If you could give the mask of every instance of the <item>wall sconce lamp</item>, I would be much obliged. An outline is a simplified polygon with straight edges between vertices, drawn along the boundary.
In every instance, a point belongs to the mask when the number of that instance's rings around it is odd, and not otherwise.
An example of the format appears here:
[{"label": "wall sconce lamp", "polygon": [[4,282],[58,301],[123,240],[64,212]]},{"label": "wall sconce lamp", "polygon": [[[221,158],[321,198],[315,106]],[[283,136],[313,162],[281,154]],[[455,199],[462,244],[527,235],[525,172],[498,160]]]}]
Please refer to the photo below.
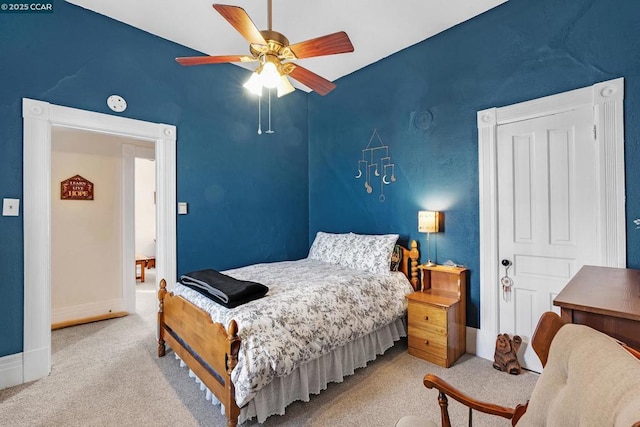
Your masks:
[{"label": "wall sconce lamp", "polygon": [[437,264],[431,261],[430,256],[430,233],[434,233],[439,232],[440,217],[441,213],[434,211],[418,211],[418,231],[422,233],[427,233],[427,256],[428,260],[425,266],[433,266]]}]

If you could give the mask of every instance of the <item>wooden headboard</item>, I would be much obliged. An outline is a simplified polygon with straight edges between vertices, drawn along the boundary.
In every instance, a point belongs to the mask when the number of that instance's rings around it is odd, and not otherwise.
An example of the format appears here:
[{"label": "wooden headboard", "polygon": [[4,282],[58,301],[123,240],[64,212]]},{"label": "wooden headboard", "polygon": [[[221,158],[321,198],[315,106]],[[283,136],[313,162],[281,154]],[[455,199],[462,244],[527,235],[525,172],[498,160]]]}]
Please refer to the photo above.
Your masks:
[{"label": "wooden headboard", "polygon": [[417,242],[413,240],[410,245],[410,249],[400,246],[402,249],[402,257],[400,266],[399,270],[405,274],[409,280],[414,290],[419,290],[418,264],[419,256],[419,252],[417,248]]}]

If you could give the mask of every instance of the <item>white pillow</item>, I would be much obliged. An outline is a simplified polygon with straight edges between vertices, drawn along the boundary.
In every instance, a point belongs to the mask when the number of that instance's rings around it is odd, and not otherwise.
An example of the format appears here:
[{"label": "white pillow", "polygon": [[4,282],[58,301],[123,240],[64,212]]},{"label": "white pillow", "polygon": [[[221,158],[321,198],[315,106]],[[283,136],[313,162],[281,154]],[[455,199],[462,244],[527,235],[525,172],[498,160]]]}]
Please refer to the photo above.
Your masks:
[{"label": "white pillow", "polygon": [[395,234],[379,235],[363,235],[351,233],[345,234],[338,234],[318,232],[309,252],[309,258],[346,267],[378,274],[390,275],[391,256],[399,235]]}]

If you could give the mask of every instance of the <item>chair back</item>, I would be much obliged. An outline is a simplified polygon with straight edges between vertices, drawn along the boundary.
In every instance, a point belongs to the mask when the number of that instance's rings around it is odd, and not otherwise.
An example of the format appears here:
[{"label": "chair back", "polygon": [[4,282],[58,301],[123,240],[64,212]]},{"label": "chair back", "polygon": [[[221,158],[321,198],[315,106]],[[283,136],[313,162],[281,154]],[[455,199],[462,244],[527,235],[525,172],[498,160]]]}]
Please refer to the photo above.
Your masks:
[{"label": "chair back", "polygon": [[545,425],[571,427],[580,427],[612,425],[621,427],[640,426],[640,360],[611,337],[586,326],[573,324],[560,325],[553,321],[551,328],[557,328],[554,338],[549,348],[541,347],[538,354],[545,367],[534,389],[525,414],[518,421],[517,427]]}]

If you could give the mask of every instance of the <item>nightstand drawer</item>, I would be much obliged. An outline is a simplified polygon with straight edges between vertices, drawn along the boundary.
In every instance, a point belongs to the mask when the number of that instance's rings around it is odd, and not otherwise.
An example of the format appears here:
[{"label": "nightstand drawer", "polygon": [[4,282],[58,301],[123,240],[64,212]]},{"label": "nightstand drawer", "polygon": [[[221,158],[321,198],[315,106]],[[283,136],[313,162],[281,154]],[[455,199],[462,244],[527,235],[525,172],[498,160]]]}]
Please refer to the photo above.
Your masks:
[{"label": "nightstand drawer", "polygon": [[410,355],[415,356],[427,361],[438,365],[446,368],[450,366],[449,362],[445,356],[419,350],[413,347],[409,347],[408,352]]},{"label": "nightstand drawer", "polygon": [[447,352],[447,340],[446,336],[431,332],[427,332],[423,330],[409,330],[408,346],[424,352],[446,358]]},{"label": "nightstand drawer", "polygon": [[426,304],[416,303],[410,300],[409,305],[410,307],[408,311],[408,323],[410,328],[413,327],[427,330],[429,329],[437,331],[443,334],[446,334],[447,328],[447,311],[437,307]]}]

